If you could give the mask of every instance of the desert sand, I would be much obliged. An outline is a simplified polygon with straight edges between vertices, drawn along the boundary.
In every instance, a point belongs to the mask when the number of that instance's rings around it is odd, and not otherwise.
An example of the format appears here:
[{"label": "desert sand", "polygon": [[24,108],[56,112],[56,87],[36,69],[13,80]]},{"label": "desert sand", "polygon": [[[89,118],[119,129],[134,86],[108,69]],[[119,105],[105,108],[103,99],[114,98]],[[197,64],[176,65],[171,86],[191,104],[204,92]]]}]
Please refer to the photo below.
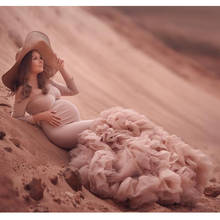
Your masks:
[{"label": "desert sand", "polygon": [[[1,133],[0,146],[0,168],[1,174],[0,211],[73,212],[123,212],[128,211],[151,212],[218,212],[220,208],[220,136],[219,91],[216,77],[206,77],[200,73],[209,72],[207,66],[199,68],[201,60],[197,60],[189,56],[184,56],[166,45],[152,34],[152,32],[140,29],[130,18],[114,8],[102,9],[86,7],[0,7],[0,75],[4,74],[15,62],[15,53],[21,45],[27,33],[33,30],[42,31],[49,36],[53,50],[64,60],[67,71],[73,76],[78,86],[80,93],[72,97],[62,97],[71,101],[80,109],[81,119],[89,119],[96,118],[100,112],[114,106],[121,106],[125,108],[130,108],[144,115],[170,133],[181,137],[183,141],[202,151],[210,157],[215,167],[213,177],[200,201],[193,207],[174,205],[166,207],[158,204],[147,205],[135,210],[130,210],[125,206],[116,203],[108,199],[102,199],[92,194],[85,188],[74,191],[66,181],[68,174],[66,169],[69,161],[69,153],[51,143],[39,128],[25,122],[10,117],[13,101],[13,97],[7,97],[8,92],[5,86],[0,81],[0,129]],[[59,71],[54,77],[57,81],[64,82]]]}]

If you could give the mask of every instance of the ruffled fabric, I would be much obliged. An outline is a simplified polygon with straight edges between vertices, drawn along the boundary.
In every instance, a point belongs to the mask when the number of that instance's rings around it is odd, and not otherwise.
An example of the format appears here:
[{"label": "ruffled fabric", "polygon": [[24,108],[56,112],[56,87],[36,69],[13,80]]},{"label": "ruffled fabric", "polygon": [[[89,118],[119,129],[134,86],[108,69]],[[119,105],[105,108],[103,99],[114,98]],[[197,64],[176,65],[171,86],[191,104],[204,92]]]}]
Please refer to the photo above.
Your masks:
[{"label": "ruffled fabric", "polygon": [[111,198],[120,202],[127,202],[131,208],[136,208],[144,204],[155,202],[159,202],[163,204],[168,204],[179,203],[183,204],[188,203],[195,203],[200,197],[206,185],[212,174],[213,166],[209,158],[198,149],[194,149],[175,135],[170,135],[161,127],[155,124],[145,116],[138,113],[131,109],[125,109],[121,107],[114,107],[101,112],[99,116],[91,127],[80,134],[77,147],[70,151],[71,160],[70,167],[78,168],[81,176],[83,185],[98,196],[105,198]]}]

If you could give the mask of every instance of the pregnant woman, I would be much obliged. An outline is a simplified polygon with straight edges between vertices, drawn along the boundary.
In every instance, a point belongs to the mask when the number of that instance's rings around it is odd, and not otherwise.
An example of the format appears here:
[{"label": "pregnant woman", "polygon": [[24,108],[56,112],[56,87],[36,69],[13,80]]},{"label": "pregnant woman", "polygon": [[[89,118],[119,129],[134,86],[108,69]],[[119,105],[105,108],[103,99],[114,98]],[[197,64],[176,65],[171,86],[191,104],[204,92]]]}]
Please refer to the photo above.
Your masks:
[{"label": "pregnant woman", "polygon": [[[102,197],[114,199],[121,202],[128,202],[131,207],[136,208],[146,203],[159,202],[164,204],[183,203],[192,203],[198,200],[202,194],[205,187],[212,174],[212,164],[208,157],[198,149],[194,149],[176,136],[168,133],[144,116],[139,114],[131,109],[124,109],[120,107],[114,107],[101,112],[99,117],[93,120],[80,120],[80,115],[76,106],[72,103],[61,98],[61,96],[72,96],[79,93],[72,76],[65,71],[63,60],[59,59],[52,51],[48,37],[41,32],[33,31],[27,35],[23,48],[16,54],[16,64],[2,77],[3,83],[16,95],[11,116],[39,126],[53,143],[63,148],[70,149],[71,160],[69,165],[78,169],[84,186],[94,193]],[[50,78],[59,70],[67,85],[56,82]]]},{"label": "pregnant woman", "polygon": [[[51,48],[49,38],[44,33],[37,31],[33,31],[28,34],[25,40],[23,48],[20,49],[16,55],[16,62],[10,70],[2,76],[2,81],[15,95],[13,110],[11,116],[23,120],[41,127],[51,142],[63,148],[70,149],[74,147],[77,142],[77,138],[78,134],[89,127],[94,120],[80,120],[80,114],[76,106],[71,102],[61,98],[61,96],[73,96],[79,93],[74,81],[73,77],[67,73],[64,67],[64,61],[58,58]],[[66,85],[56,82],[50,78],[57,72],[58,69],[66,82]]]}]

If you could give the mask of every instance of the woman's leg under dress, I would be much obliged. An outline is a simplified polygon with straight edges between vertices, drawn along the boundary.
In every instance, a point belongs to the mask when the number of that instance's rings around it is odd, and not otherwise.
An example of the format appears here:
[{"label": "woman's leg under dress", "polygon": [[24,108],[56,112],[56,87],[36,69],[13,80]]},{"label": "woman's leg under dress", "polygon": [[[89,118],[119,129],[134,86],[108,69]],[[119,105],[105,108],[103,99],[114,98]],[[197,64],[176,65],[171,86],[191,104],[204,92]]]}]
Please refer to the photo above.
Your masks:
[{"label": "woman's leg under dress", "polygon": [[54,127],[50,125],[47,123],[43,123],[42,127],[48,137],[54,144],[66,149],[71,149],[76,146],[79,133],[87,129],[91,126],[94,121],[94,119],[90,119],[92,120],[82,120],[73,122],[62,126]]}]

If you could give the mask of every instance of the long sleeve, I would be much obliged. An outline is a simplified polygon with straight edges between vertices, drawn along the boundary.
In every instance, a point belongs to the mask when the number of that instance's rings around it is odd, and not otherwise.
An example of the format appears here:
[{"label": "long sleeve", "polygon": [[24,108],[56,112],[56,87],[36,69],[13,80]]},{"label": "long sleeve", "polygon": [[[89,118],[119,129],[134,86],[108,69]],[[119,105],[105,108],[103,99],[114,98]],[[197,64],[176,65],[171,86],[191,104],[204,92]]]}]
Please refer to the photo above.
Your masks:
[{"label": "long sleeve", "polygon": [[20,102],[15,99],[13,106],[12,113],[11,112],[11,117],[21,120],[26,121],[31,124],[34,125],[36,125],[34,121],[33,122],[33,118],[32,115],[31,115],[25,111],[28,99],[26,99]]},{"label": "long sleeve", "polygon": [[70,80],[66,79],[65,78],[66,85],[64,85],[64,84],[51,79],[49,79],[49,83],[50,83],[54,86],[59,89],[62,96],[72,96],[78,94],[79,92],[75,84],[73,77],[69,79]]}]

